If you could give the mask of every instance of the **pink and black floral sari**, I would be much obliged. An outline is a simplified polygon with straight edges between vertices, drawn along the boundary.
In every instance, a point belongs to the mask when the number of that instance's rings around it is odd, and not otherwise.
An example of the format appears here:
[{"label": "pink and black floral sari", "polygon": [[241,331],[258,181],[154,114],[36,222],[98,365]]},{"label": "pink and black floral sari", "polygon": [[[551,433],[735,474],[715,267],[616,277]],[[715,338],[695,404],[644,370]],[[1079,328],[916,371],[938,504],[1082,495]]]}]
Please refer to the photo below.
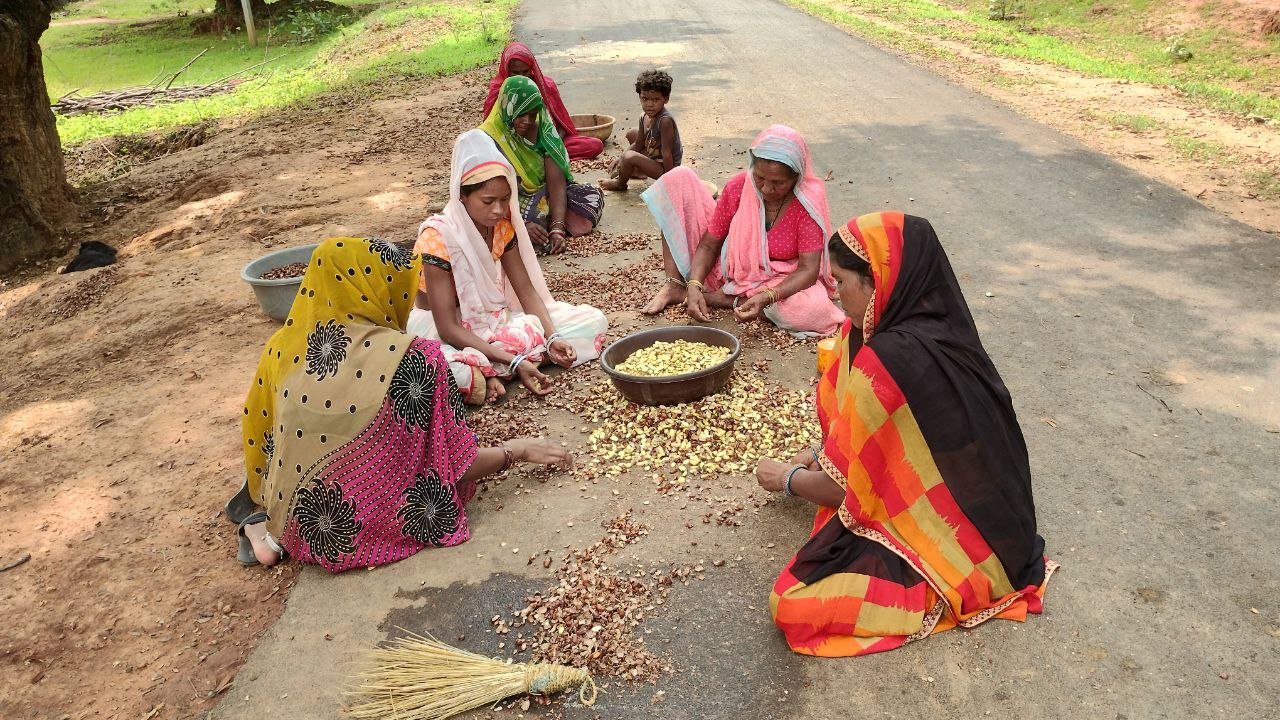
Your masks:
[{"label": "pink and black floral sari", "polygon": [[269,339],[244,408],[243,441],[251,497],[268,512],[268,528],[291,556],[334,572],[395,562],[428,547],[453,546],[470,537],[464,506],[475,492],[475,484],[462,479],[477,453],[476,438],[464,422],[462,401],[438,342],[404,333],[420,268],[420,258],[380,240],[333,238],[320,245],[314,253],[286,324]]}]

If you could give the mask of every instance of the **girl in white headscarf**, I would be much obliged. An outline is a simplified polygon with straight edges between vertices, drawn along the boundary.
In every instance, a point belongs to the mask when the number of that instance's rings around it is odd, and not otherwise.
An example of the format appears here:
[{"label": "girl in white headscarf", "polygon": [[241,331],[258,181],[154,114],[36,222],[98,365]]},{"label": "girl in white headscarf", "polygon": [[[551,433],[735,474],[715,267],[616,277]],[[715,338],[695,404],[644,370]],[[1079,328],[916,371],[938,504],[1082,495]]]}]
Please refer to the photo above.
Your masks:
[{"label": "girl in white headscarf", "polygon": [[520,217],[515,170],[484,131],[471,130],[457,137],[452,157],[449,201],[443,212],[422,222],[414,251],[422,256],[423,268],[416,306],[408,322],[409,333],[438,340],[466,402],[477,406],[506,394],[502,380],[517,377],[533,394],[549,394],[551,383],[538,367],[547,360],[567,368],[598,358],[607,326],[606,316],[595,307],[558,302],[551,297],[523,222],[511,222]]}]

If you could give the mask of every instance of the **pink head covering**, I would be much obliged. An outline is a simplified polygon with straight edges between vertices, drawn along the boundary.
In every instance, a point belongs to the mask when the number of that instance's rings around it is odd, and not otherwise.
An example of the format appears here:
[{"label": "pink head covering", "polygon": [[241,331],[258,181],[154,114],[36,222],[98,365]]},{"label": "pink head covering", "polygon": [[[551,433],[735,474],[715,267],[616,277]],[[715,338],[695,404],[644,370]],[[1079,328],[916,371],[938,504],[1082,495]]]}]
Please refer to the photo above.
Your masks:
[{"label": "pink head covering", "polygon": [[[765,226],[763,200],[755,184],[751,168],[758,159],[772,160],[789,166],[798,176],[794,190],[795,197],[821,229],[825,239],[830,233],[829,212],[824,182],[814,174],[809,149],[802,135],[793,128],[778,124],[765,129],[751,145],[745,185],[739,206],[731,221],[728,235],[721,251],[721,262],[726,280],[725,292],[732,294],[753,294],[763,288],[777,284],[783,278],[774,274],[770,263]],[[829,290],[834,290],[834,280],[831,275],[824,241],[823,259],[819,277]]]}]

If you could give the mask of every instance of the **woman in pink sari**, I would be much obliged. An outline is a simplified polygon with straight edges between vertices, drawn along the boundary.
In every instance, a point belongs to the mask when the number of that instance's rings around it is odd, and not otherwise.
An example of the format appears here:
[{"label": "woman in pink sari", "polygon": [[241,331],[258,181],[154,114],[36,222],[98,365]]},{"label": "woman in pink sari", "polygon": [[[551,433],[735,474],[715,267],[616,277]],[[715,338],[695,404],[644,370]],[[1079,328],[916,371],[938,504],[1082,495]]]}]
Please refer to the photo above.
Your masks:
[{"label": "woman in pink sari", "polygon": [[716,201],[692,169],[684,166],[671,170],[641,195],[662,230],[666,282],[643,311],[655,315],[671,304],[684,302],[693,320],[708,321],[708,308],[732,309],[739,323],[764,317],[783,329],[802,337],[834,334],[844,316],[832,301],[835,287],[826,253],[829,219],[824,183],[814,174],[807,144],[798,131],[778,124],[763,131],[750,147],[748,169],[730,179]]},{"label": "woman in pink sari", "polygon": [[530,78],[538,87],[547,110],[567,150],[571,160],[583,160],[596,158],[603,152],[604,144],[599,139],[578,134],[556,84],[550,77],[544,75],[530,49],[524,43],[514,42],[507,46],[502,54],[497,75],[490,83],[489,92],[484,105],[484,116],[488,116],[499,95],[503,82],[512,75],[520,75]]}]

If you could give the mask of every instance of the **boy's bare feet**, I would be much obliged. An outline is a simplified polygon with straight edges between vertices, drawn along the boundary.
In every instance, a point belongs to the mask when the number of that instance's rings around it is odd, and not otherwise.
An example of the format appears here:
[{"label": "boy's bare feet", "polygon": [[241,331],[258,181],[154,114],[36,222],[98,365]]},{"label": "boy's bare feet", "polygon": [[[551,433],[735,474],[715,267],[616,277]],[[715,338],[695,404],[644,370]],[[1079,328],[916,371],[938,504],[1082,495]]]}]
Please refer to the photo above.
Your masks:
[{"label": "boy's bare feet", "polygon": [[598,181],[599,187],[605,191],[624,192],[628,189],[626,182],[620,179],[602,179]]},{"label": "boy's bare feet", "polygon": [[645,307],[640,311],[646,315],[657,315],[671,305],[684,302],[686,298],[686,290],[670,282],[666,282]]}]

